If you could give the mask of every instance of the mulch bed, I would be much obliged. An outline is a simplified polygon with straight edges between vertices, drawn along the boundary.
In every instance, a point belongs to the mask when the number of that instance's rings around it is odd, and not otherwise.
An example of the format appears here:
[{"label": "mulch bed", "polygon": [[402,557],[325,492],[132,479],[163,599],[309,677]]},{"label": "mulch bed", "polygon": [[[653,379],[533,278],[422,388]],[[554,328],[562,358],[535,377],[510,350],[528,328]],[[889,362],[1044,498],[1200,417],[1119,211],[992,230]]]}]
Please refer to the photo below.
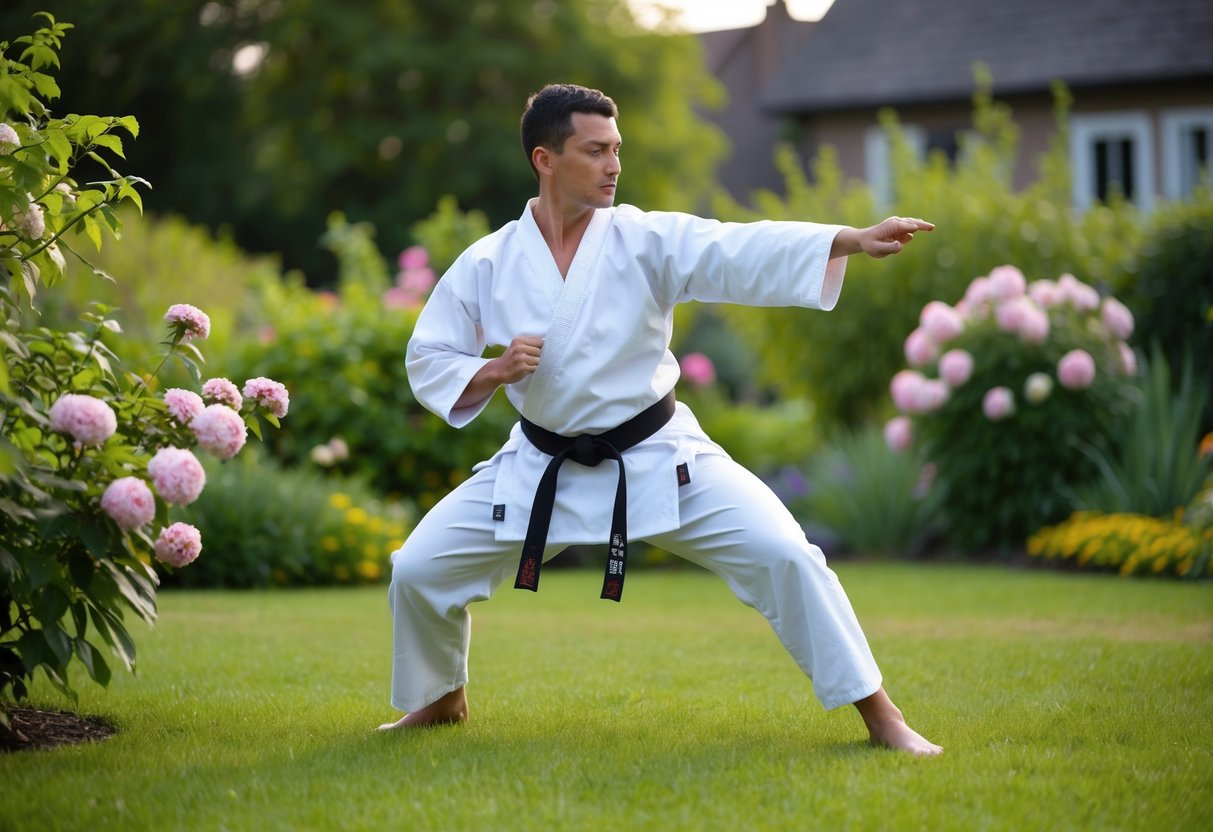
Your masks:
[{"label": "mulch bed", "polygon": [[14,707],[5,711],[9,722],[8,728],[0,724],[0,752],[11,752],[31,750],[44,750],[66,745],[104,739],[115,733],[117,728],[103,718],[56,711],[47,711],[22,707]]}]

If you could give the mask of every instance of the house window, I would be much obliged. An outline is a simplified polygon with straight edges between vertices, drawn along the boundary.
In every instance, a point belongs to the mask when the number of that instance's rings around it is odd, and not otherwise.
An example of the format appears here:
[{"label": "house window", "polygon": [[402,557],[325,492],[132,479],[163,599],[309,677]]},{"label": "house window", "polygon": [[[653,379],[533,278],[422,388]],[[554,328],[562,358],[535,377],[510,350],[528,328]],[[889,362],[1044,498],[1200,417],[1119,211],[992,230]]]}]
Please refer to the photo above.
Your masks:
[{"label": "house window", "polygon": [[1117,193],[1145,210],[1153,203],[1154,183],[1151,162],[1153,155],[1149,117],[1144,112],[1125,113],[1072,116],[1070,127],[1071,156],[1075,205],[1084,208],[1097,201],[1106,201]]},{"label": "house window", "polygon": [[1170,199],[1183,199],[1189,197],[1200,181],[1210,176],[1211,166],[1210,158],[1213,147],[1213,109],[1203,108],[1164,111],[1162,117],[1164,194]]},{"label": "house window", "polygon": [[[877,205],[886,207],[894,203],[892,149],[888,134],[883,127],[872,127],[866,131],[864,140],[865,160],[865,178],[872,190]],[[928,133],[919,126],[901,124],[900,129],[915,157],[920,159],[925,158],[928,150]]]}]

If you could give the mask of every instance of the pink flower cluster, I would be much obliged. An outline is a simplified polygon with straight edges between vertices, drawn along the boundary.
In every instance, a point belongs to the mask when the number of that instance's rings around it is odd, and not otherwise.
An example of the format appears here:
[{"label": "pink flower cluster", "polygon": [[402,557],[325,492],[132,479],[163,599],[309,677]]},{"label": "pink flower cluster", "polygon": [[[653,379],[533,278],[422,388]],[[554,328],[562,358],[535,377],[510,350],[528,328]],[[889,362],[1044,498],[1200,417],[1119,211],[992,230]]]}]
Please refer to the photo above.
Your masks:
[{"label": "pink flower cluster", "polygon": [[173,304],[169,308],[163,318],[182,340],[205,340],[210,334],[210,320],[208,315],[196,307],[189,304]]},{"label": "pink flower cluster", "polygon": [[50,426],[53,431],[69,434],[79,445],[100,446],[115,433],[117,425],[115,413],[108,404],[92,396],[76,394],[64,394],[49,409]]},{"label": "pink flower cluster", "polygon": [[206,404],[220,404],[225,405],[236,411],[241,409],[243,402],[240,392],[233,382],[225,378],[211,378],[202,385],[202,398]]},{"label": "pink flower cluster", "polygon": [[206,482],[205,469],[190,450],[169,447],[160,449],[148,463],[147,470],[153,481],[157,492],[168,504],[187,505],[195,501],[202,491]]},{"label": "pink flower cluster", "polygon": [[154,545],[155,552],[157,559],[176,568],[184,567],[196,559],[202,550],[200,531],[194,526],[181,522],[175,522],[161,531]]},{"label": "pink flower cluster", "polygon": [[247,438],[247,428],[240,414],[226,405],[214,404],[206,407],[190,424],[200,447],[220,459],[231,459],[244,445]]},{"label": "pink flower cluster", "polygon": [[203,399],[197,394],[191,391],[178,388],[170,388],[165,391],[163,398],[170,415],[177,423],[188,426],[192,421],[204,408]]},{"label": "pink flower cluster", "polygon": [[132,476],[127,476],[112,481],[103,493],[100,503],[102,509],[121,529],[129,531],[135,529],[151,521],[155,513],[155,499],[150,489],[143,480]]},{"label": "pink flower cluster", "polygon": [[281,383],[265,377],[256,377],[246,381],[242,391],[245,398],[253,400],[257,404],[266,408],[274,417],[281,418],[287,414],[289,406],[289,395],[285,386]]},{"label": "pink flower cluster", "polygon": [[[911,369],[900,370],[889,383],[892,400],[900,414],[885,425],[885,442],[898,452],[910,446],[913,416],[927,415],[948,403],[951,391],[967,383],[974,373],[974,357],[966,350],[948,345],[970,327],[990,326],[1017,337],[1023,344],[1038,345],[1049,341],[1054,321],[1049,317],[1054,310],[1063,323],[1075,314],[1086,317],[1088,331],[1101,332],[1120,354],[1120,369],[1126,376],[1136,372],[1136,357],[1125,341],[1133,333],[1133,314],[1115,298],[1101,298],[1095,289],[1067,273],[1055,281],[1039,280],[1029,283],[1018,267],[1001,266],[971,281],[960,301],[954,307],[935,300],[924,305],[917,327],[904,340],[904,354]],[[1056,367],[1056,381],[1069,390],[1084,390],[1095,382],[1097,370],[1094,358],[1086,350],[1074,349],[1061,358]],[[1016,410],[1015,395],[1010,386],[996,385],[982,396],[982,412],[991,422],[1012,418]],[[1048,373],[1034,372],[1023,383],[1023,397],[1030,404],[1039,405],[1051,396],[1054,380]],[[926,375],[933,366],[938,371],[938,379]]]},{"label": "pink flower cluster", "polygon": [[0,123],[0,156],[10,155],[16,148],[20,146],[20,139],[14,128],[9,123]]},{"label": "pink flower cluster", "polygon": [[680,362],[681,375],[694,387],[704,387],[713,383],[716,379],[716,372],[713,363],[708,356],[700,352],[695,352],[685,355]]},{"label": "pink flower cluster", "polygon": [[413,246],[404,250],[399,256],[399,269],[395,284],[384,293],[382,299],[385,306],[389,308],[418,308],[436,283],[436,275],[429,265],[428,252],[422,246]]}]

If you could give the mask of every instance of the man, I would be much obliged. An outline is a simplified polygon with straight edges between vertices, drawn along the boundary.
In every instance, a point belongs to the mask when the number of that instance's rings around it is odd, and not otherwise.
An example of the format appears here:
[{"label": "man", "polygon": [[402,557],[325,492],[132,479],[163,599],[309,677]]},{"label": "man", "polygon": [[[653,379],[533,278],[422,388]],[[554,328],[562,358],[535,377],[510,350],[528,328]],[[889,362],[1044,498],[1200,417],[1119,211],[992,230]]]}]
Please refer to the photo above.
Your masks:
[{"label": "man", "polygon": [[[382,730],[465,720],[470,602],[487,599],[508,574],[517,571],[516,586],[537,590],[541,562],[570,544],[611,543],[603,597],[620,600],[628,537],[646,540],[722,575],[738,598],[765,615],[827,709],[854,703],[874,743],[927,756],[943,750],[909,728],[889,697],[846,595],[822,556],[774,494],[705,435],[688,408],[672,399],[679,365],[668,349],[674,305],[688,300],[832,309],[840,292],[848,254],[863,252],[877,258],[896,253],[930,222],[893,217],[866,229],[787,222],[727,224],[683,214],[642,212],[630,206],[613,207],[621,146],[614,101],[594,89],[552,84],[531,97],[522,118],[522,144],[539,182],[539,196],[529,201],[520,218],[469,247],[436,285],[406,350],[409,378],[419,401],[456,428],[476,417],[500,386],[523,417],[502,449],[428,513],[394,557],[389,597],[394,618],[392,704],[407,714]],[[499,358],[482,358],[487,343],[507,347]]]}]

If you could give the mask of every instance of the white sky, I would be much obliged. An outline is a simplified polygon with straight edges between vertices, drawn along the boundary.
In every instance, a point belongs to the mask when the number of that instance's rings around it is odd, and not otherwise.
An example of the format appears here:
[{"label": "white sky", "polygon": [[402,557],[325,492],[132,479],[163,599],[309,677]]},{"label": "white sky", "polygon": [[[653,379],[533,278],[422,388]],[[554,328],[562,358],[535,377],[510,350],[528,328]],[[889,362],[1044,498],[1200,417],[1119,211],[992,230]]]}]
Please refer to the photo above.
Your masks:
[{"label": "white sky", "polygon": [[[644,24],[647,14],[652,14],[653,7],[662,6],[679,11],[677,22],[688,31],[699,32],[748,27],[759,23],[764,17],[767,6],[779,0],[630,0],[640,22]],[[800,20],[819,20],[835,0],[786,0],[791,17]]]}]

